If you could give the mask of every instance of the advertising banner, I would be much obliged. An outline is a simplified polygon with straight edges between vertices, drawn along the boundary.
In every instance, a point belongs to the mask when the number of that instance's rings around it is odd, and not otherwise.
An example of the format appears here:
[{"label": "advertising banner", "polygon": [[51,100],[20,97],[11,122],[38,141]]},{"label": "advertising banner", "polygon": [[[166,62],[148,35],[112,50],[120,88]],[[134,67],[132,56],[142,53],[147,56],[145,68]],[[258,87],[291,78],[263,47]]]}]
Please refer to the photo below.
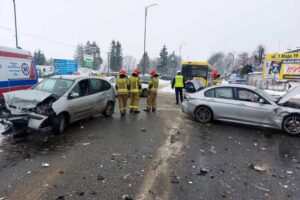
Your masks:
[{"label": "advertising banner", "polygon": [[300,52],[295,52],[297,53],[293,53],[273,54],[266,54],[266,56],[263,71],[263,78],[268,79],[280,80],[285,79],[296,79],[300,78]]},{"label": "advertising banner", "polygon": [[93,63],[94,59],[93,55],[84,54],[84,67],[88,68],[92,68],[93,67]]},{"label": "advertising banner", "polygon": [[53,61],[55,69],[55,74],[60,75],[62,75],[73,74],[78,71],[78,64],[76,60],[57,59],[54,59]]}]

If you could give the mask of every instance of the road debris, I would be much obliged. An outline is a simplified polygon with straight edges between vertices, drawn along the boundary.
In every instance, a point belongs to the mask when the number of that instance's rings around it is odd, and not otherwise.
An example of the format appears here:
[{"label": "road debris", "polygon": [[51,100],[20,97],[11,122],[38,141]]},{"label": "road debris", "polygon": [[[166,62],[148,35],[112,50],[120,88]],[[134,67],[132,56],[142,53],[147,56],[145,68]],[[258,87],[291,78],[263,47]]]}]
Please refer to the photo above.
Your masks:
[{"label": "road debris", "polygon": [[0,153],[1,153],[5,150],[0,149]]},{"label": "road debris", "polygon": [[50,185],[48,184],[44,184],[43,187],[48,187]]},{"label": "road debris", "polygon": [[293,171],[289,170],[287,170],[286,173],[289,174],[293,174]]},{"label": "road debris", "polygon": [[204,168],[201,168],[199,173],[196,175],[204,176],[208,174],[208,169]]},{"label": "road debris", "polygon": [[175,176],[171,176],[171,183],[177,183],[175,184],[179,183],[179,177],[178,177],[174,175]]},{"label": "road debris", "polygon": [[270,190],[266,188],[261,187],[254,184],[252,184],[253,186],[261,190],[268,192],[270,192]]},{"label": "road debris", "polygon": [[261,172],[265,172],[267,170],[266,166],[260,165],[251,164],[247,167],[249,167],[249,169],[251,169]]},{"label": "road debris", "polygon": [[214,146],[211,146],[211,148],[209,150],[210,153],[216,154],[217,153]]},{"label": "road debris", "polygon": [[0,200],[5,200],[7,198],[5,197],[0,197]]},{"label": "road debris", "polygon": [[27,174],[30,174],[31,172],[32,171],[27,171]]},{"label": "road debris", "polygon": [[42,167],[49,167],[50,165],[51,164],[44,162],[46,163],[42,163]]},{"label": "road debris", "polygon": [[65,200],[64,196],[62,195],[60,195],[60,196],[55,199],[57,200]]},{"label": "road debris", "polygon": [[175,143],[175,136],[173,135],[171,135],[170,139],[170,143]]},{"label": "road debris", "polygon": [[82,192],[77,192],[76,194],[79,196],[82,196],[86,193]]},{"label": "road debris", "polygon": [[142,128],[141,131],[144,132],[147,130],[144,128]]},{"label": "road debris", "polygon": [[81,126],[81,129],[84,129],[84,126]]},{"label": "road debris", "polygon": [[98,175],[97,178],[98,181],[103,181],[104,179],[105,178],[101,175]]},{"label": "road debris", "polygon": [[122,199],[127,200],[133,200],[133,198],[131,198],[128,194],[124,194],[122,197]]},{"label": "road debris", "polygon": [[88,142],[84,143],[83,142],[83,146],[86,146],[91,144]]},{"label": "road debris", "polygon": [[129,173],[124,176],[123,175],[123,179],[127,179],[131,174]]},{"label": "road debris", "polygon": [[191,181],[187,182],[190,184],[193,184],[193,182]]}]

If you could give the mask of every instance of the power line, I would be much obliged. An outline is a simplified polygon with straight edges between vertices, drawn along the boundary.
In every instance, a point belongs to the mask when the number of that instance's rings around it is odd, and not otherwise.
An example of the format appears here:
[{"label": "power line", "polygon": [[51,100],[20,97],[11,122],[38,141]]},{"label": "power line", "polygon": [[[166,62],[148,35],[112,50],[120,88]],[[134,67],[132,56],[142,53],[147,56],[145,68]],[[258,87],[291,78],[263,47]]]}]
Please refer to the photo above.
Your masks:
[{"label": "power line", "polygon": [[[20,32],[19,33],[23,34],[23,35],[31,37],[37,39],[42,40],[53,43],[69,47],[75,48],[77,46],[69,44],[63,42],[50,39],[49,39],[35,35],[23,32],[18,31]],[[1,26],[0,25],[0,29],[12,32],[14,32],[14,30],[13,29]]]}]

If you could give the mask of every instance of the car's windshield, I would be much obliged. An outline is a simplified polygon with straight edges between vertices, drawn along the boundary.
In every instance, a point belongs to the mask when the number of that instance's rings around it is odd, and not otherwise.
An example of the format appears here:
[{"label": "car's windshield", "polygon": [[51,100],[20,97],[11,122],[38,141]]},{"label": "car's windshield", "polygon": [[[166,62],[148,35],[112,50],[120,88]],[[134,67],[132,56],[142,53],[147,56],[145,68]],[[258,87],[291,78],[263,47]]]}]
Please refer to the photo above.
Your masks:
[{"label": "car's windshield", "polygon": [[257,88],[256,90],[255,88],[255,92],[256,92],[260,95],[268,100],[268,101],[277,102],[277,99],[272,96],[266,92],[262,90]]},{"label": "car's windshield", "polygon": [[71,87],[74,81],[70,80],[62,79],[46,79],[42,81],[39,84],[34,87],[33,86],[33,90],[44,91],[44,92],[48,92],[55,95],[60,96],[61,96],[66,93],[69,88]]}]

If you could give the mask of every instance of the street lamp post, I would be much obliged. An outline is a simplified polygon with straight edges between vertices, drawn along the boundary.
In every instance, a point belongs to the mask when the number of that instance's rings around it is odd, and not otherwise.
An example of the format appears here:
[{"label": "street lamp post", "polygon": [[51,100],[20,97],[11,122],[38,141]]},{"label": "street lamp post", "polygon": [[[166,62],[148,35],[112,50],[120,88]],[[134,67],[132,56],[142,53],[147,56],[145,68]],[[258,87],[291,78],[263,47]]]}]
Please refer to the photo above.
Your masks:
[{"label": "street lamp post", "polygon": [[143,61],[144,62],[143,69],[143,76],[145,73],[145,68],[146,62],[145,58],[146,46],[146,35],[147,15],[148,8],[150,8],[150,7],[158,5],[159,4],[152,4],[145,7],[145,19],[144,34],[144,46]]},{"label": "street lamp post", "polygon": [[182,46],[186,44],[185,43],[181,43],[183,44],[180,44],[179,54],[178,63],[179,61],[178,65],[179,64],[178,68],[180,71],[181,67],[181,54]]},{"label": "street lamp post", "polygon": [[16,13],[16,9],[15,0],[13,0],[14,8],[14,12],[15,26],[15,34],[16,44],[16,48],[18,48],[18,41],[17,28],[17,24]]}]

